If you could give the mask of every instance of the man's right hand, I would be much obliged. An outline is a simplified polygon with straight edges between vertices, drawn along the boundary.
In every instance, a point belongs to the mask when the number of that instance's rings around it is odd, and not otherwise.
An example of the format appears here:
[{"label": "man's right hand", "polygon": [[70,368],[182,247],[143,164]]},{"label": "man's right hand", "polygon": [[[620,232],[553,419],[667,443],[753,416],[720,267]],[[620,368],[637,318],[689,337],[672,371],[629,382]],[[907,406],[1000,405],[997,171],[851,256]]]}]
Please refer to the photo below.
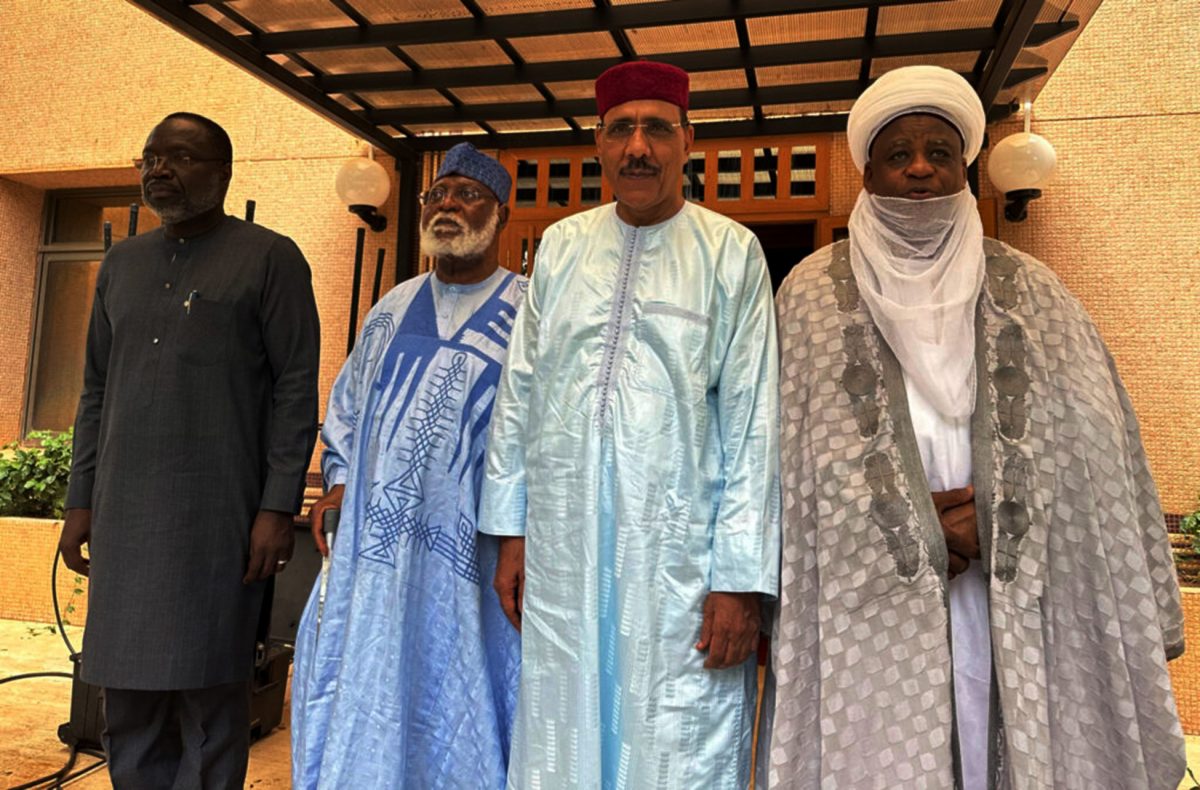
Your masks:
[{"label": "man's right hand", "polygon": [[968,569],[970,560],[981,558],[974,500],[974,489],[971,484],[965,487],[942,492],[931,492],[935,507],[940,520],[948,552],[948,578],[952,579]]},{"label": "man's right hand", "polygon": [[508,536],[500,538],[498,562],[493,586],[499,597],[500,604],[506,616],[519,633],[521,629],[523,607],[523,593],[525,582],[524,558],[525,540],[523,536]]},{"label": "man's right hand", "polygon": [[345,488],[343,484],[333,486],[323,497],[314,502],[309,512],[310,529],[318,550],[323,556],[329,556],[329,550],[323,529],[325,511],[332,508],[337,509],[341,508]]},{"label": "man's right hand", "polygon": [[78,508],[66,509],[59,545],[63,560],[69,569],[82,576],[89,576],[89,560],[82,555],[82,545],[90,543],[91,515],[90,509]]}]

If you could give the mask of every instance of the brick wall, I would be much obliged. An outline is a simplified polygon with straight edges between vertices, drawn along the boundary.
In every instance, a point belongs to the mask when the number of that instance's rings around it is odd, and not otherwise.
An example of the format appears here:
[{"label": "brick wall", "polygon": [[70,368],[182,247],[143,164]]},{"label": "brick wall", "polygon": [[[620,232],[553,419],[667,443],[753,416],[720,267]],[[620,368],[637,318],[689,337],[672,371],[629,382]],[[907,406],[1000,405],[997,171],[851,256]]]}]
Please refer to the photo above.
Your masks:
[{"label": "brick wall", "polygon": [[[7,619],[49,623],[55,622],[53,599],[50,586],[52,564],[56,553],[61,522],[41,519],[0,518],[0,545],[7,547],[0,555],[0,577],[5,581],[0,586],[0,619]],[[87,580],[75,574],[60,563],[58,568],[57,587],[59,602],[65,622],[74,625],[84,625],[87,608]],[[72,606],[74,611],[65,611]]]},{"label": "brick wall", "polygon": [[0,360],[4,361],[3,373],[0,377],[0,442],[10,441],[20,433],[27,384],[32,320],[35,307],[33,298],[36,273],[36,250],[38,245],[44,198],[43,191],[0,177],[0,292],[4,297],[0,304]]},{"label": "brick wall", "polygon": [[1200,588],[1184,588],[1185,643],[1188,648],[1183,656],[1168,664],[1177,706],[1184,732],[1190,735],[1200,735],[1200,649],[1196,649],[1200,644]]},{"label": "brick wall", "polygon": [[[1086,305],[1109,344],[1141,422],[1143,437],[1166,511],[1178,513],[1192,510],[1200,483],[1200,350],[1195,327],[1200,295],[1200,167],[1196,163],[1195,142],[1200,136],[1200,59],[1196,59],[1196,43],[1200,38],[1200,0],[1166,0],[1150,3],[1133,0],[1105,0],[1034,105],[1034,130],[1054,143],[1060,160],[1057,176],[1031,208],[1030,220],[1022,224],[1001,223],[1001,238],[1046,261]],[[1018,126],[1012,122],[995,139]]]},{"label": "brick wall", "polygon": [[[334,190],[334,176],[344,159],[364,152],[362,142],[272,88],[178,34],[130,4],[64,0],[48,4],[32,0],[8,0],[0,5],[0,24],[6,44],[0,56],[4,105],[23,109],[0,116],[0,278],[6,299],[0,311],[0,343],[6,374],[0,377],[0,443],[17,438],[23,408],[31,313],[35,295],[35,250],[44,193],[27,185],[59,189],[137,183],[130,164],[154,124],[169,112],[184,109],[207,115],[223,125],[232,137],[236,157],[226,210],[241,217],[247,197],[257,200],[256,221],[295,239],[310,262],[322,323],[321,408],[344,359],[356,230],[361,223],[342,206]],[[381,211],[391,217],[388,230],[368,234],[360,322],[369,304],[376,247],[387,249],[384,291],[394,279],[396,188],[393,160],[381,155],[380,161],[393,177],[393,194]]]}]

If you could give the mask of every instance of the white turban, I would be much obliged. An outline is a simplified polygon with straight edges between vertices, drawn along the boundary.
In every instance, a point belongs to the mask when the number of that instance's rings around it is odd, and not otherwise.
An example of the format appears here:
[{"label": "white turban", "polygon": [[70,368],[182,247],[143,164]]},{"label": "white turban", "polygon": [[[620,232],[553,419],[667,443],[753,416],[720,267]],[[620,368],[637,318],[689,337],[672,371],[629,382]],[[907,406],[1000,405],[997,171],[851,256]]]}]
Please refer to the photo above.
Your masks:
[{"label": "white turban", "polygon": [[986,122],[986,116],[980,100],[971,85],[956,72],[938,66],[918,65],[899,68],[886,73],[863,92],[853,106],[849,115],[847,132],[851,154],[857,169],[862,172],[869,158],[868,153],[871,142],[886,125],[900,116],[916,113],[929,113],[943,118],[961,133],[964,143],[964,156],[968,165],[975,160],[981,148]]}]

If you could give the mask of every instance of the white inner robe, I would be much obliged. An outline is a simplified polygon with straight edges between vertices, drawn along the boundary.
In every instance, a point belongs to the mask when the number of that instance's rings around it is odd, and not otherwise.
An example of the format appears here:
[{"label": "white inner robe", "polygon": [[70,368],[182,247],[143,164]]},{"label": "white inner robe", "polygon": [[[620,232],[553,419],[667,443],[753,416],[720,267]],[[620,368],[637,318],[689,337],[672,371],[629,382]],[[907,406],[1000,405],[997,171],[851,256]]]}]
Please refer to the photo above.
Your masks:
[{"label": "white inner robe", "polygon": [[[992,657],[991,653],[987,585],[980,560],[972,560],[968,570],[949,582],[950,612],[954,666],[954,685],[958,735],[962,764],[964,790],[987,790],[989,710]],[[938,413],[911,383],[906,373],[905,382],[911,418],[930,491],[943,491],[963,487],[971,483],[972,469],[970,438],[970,417],[948,418]]]}]

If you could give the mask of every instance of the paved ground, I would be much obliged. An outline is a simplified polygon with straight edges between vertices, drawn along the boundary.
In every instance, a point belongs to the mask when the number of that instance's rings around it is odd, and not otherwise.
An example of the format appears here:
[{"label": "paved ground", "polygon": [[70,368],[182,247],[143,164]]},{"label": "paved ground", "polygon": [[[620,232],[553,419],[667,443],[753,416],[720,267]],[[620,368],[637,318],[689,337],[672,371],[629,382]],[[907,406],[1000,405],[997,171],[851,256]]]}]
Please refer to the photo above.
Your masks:
[{"label": "paved ground", "polygon": [[[0,788],[9,788],[57,771],[68,759],[68,750],[57,739],[57,726],[69,719],[71,680],[63,678],[22,679],[0,686]],[[54,671],[71,672],[66,646],[52,626],[0,619],[0,678],[28,672]],[[285,790],[290,787],[290,755],[287,711],[285,706],[283,725],[252,746],[246,787],[255,790]],[[71,790],[112,790],[105,769],[100,768],[66,784]],[[74,770],[80,771],[99,762],[96,758],[80,754]],[[81,628],[68,627],[68,635],[77,648],[81,640]]]},{"label": "paved ground", "polygon": [[[58,725],[69,719],[71,682],[67,679],[39,677],[0,685],[0,787],[9,788],[58,770],[67,759],[68,751],[56,738]],[[0,620],[0,679],[19,673],[47,671],[71,672],[66,648],[60,636],[46,624]],[[284,790],[290,787],[288,715],[285,705],[283,725],[252,747],[246,787],[252,790]],[[74,790],[112,790],[106,772],[102,767],[65,784]],[[1200,736],[1192,736],[1187,739],[1189,762],[1200,780]],[[98,763],[94,757],[80,756],[74,770],[79,771]],[[78,648],[82,629],[68,627],[68,635]],[[1198,786],[1189,779],[1179,787],[1189,789]]]}]

